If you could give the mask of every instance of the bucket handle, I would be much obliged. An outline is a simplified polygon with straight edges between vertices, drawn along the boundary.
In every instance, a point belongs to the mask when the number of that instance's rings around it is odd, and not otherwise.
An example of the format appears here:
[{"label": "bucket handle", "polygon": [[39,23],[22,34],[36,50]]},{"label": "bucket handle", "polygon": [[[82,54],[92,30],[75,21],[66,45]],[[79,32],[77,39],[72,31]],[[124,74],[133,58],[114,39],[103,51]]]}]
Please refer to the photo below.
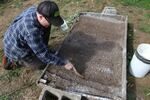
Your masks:
[{"label": "bucket handle", "polygon": [[148,60],[143,57],[139,54],[137,50],[135,52],[136,57],[141,61],[147,64],[150,64],[150,60]]}]

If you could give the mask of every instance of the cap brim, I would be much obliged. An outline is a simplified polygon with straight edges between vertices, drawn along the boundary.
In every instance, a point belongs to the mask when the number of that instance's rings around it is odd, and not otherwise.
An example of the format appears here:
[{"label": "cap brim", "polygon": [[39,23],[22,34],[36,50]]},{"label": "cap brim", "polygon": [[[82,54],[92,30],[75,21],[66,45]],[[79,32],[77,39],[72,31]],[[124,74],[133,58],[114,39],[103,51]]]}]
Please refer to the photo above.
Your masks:
[{"label": "cap brim", "polygon": [[56,16],[58,17],[54,17],[50,18],[51,25],[52,24],[55,26],[61,26],[64,22],[62,18],[60,17],[62,16]]}]

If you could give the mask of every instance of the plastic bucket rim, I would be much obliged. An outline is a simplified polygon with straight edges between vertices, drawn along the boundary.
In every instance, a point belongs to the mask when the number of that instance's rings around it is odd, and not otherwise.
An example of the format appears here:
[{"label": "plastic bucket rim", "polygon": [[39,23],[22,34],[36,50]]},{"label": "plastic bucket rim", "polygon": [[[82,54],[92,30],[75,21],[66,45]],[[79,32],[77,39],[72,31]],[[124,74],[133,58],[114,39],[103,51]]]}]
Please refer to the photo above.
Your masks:
[{"label": "plastic bucket rim", "polygon": [[150,44],[143,43],[139,45],[136,50],[140,56],[147,60],[150,60],[150,58],[144,57],[142,53],[140,52],[141,48],[145,46],[146,48],[146,46],[149,47],[149,51],[150,49]]},{"label": "plastic bucket rim", "polygon": [[141,61],[144,63],[149,64],[150,64],[150,60],[147,59],[140,55],[136,49],[135,53],[136,57]]}]

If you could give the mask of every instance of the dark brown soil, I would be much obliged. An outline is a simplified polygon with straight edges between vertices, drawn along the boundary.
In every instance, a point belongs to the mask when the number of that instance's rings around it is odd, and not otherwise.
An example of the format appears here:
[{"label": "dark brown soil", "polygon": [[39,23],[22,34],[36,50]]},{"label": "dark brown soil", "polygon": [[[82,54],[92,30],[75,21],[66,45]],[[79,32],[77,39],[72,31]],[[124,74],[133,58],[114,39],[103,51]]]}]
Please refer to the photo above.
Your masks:
[{"label": "dark brown soil", "polygon": [[60,56],[69,59],[75,66],[79,73],[83,75],[86,79],[83,79],[75,75],[73,72],[65,70],[66,69],[60,68],[51,67],[47,70],[47,74],[49,71],[51,79],[50,85],[64,90],[90,94],[111,97],[113,93],[114,95],[118,96],[119,93],[122,87],[122,67],[123,57],[122,57],[124,38],[125,28],[125,24],[118,21],[119,22],[113,22],[105,21],[102,19],[98,19],[90,17],[81,16],[79,22],[76,23],[71,31],[71,32],[65,41],[60,51]]}]

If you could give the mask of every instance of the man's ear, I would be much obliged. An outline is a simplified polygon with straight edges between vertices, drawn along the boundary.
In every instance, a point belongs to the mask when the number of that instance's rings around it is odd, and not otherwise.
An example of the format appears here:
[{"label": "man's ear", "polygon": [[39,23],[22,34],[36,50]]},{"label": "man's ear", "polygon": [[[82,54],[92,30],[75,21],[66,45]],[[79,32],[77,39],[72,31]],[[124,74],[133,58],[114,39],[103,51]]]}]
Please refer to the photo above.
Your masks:
[{"label": "man's ear", "polygon": [[40,13],[39,16],[40,20],[44,18],[43,17]]},{"label": "man's ear", "polygon": [[37,12],[37,16],[40,20],[44,17],[42,15]]}]

